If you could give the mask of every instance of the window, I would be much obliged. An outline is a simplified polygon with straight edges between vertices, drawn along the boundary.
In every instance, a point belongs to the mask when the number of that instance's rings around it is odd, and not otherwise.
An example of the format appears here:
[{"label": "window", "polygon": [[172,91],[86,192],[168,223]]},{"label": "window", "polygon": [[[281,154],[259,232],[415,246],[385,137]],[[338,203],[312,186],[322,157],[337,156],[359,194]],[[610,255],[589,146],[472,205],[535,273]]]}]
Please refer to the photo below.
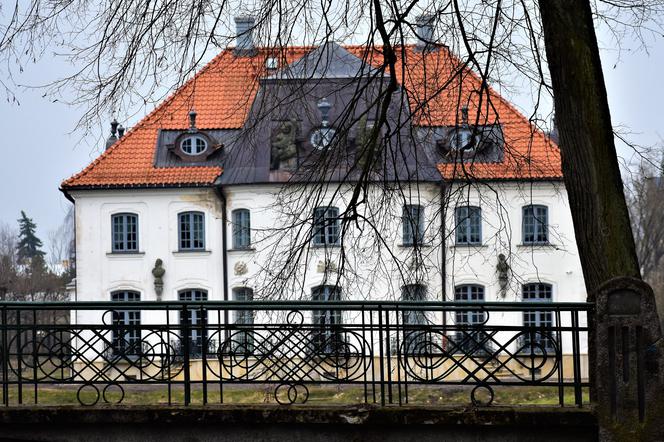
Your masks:
[{"label": "window", "polygon": [[[523,326],[531,328],[523,337],[521,348],[521,352],[532,353],[541,353],[544,351],[553,351],[554,347],[553,343],[554,337],[551,327],[553,327],[553,311],[536,311],[530,310],[523,313]],[[552,285],[544,283],[529,283],[522,286],[522,300],[525,302],[552,302]]]},{"label": "window", "polygon": [[118,214],[112,215],[112,251],[117,253],[120,252],[138,252],[138,215],[130,213],[122,213]]},{"label": "window", "polygon": [[[323,310],[313,310],[313,318],[314,330],[312,344],[314,352],[319,353],[332,353],[340,347],[342,343],[340,331],[339,327],[342,321],[342,315],[340,310],[336,309],[327,309]],[[324,285],[312,288],[312,300],[328,302],[331,301],[339,301],[341,292],[339,287],[335,286]]]},{"label": "window", "polygon": [[245,249],[250,247],[251,243],[250,232],[250,212],[246,209],[239,209],[232,212],[232,220],[233,226],[232,230],[233,238],[233,249]]},{"label": "window", "polygon": [[419,205],[405,205],[403,208],[402,218],[403,232],[403,245],[414,245],[423,243],[424,233],[424,208]]},{"label": "window", "polygon": [[313,244],[317,246],[338,245],[340,240],[339,236],[340,230],[339,209],[335,207],[328,207],[324,208],[316,208],[314,211],[314,219]]},{"label": "window", "polygon": [[[423,343],[427,341],[427,333],[422,327],[427,323],[426,318],[425,311],[421,310],[407,310],[402,313],[404,331],[403,346],[405,354],[410,354],[422,351],[426,349],[417,344]],[[410,284],[402,287],[401,292],[401,297],[402,301],[426,301],[426,286],[421,284]]]},{"label": "window", "polygon": [[[193,356],[201,356],[205,346],[205,342],[207,339],[207,309],[199,307],[191,307],[186,310],[186,315],[180,314],[180,323],[181,327],[187,327],[187,344],[189,348],[189,354]],[[188,289],[179,292],[178,296],[180,301],[207,301],[207,291],[199,289]],[[184,354],[185,349],[183,341],[181,350]]]},{"label": "window", "polygon": [[[243,309],[245,310],[237,310],[235,313],[235,321],[238,331],[234,335],[232,339],[234,344],[234,350],[239,353],[252,353],[254,345],[253,330],[254,319],[252,310]],[[248,302],[253,301],[253,289],[245,287],[240,287],[232,290],[234,300]]]},{"label": "window", "polygon": [[198,155],[204,152],[207,148],[207,141],[203,138],[199,136],[189,136],[182,140],[180,147],[183,152],[188,155]]},{"label": "window", "polygon": [[456,208],[455,213],[456,221],[456,244],[480,245],[482,241],[481,220],[481,210],[479,207],[467,206]]},{"label": "window", "polygon": [[[485,312],[481,310],[470,310],[460,309],[455,312],[455,323],[458,328],[455,338],[453,340],[457,352],[469,354],[485,354],[491,352],[490,338],[488,334],[482,329],[487,319]],[[472,303],[484,301],[484,286],[475,284],[468,284],[455,286],[455,301]]]},{"label": "window", "polygon": [[[112,334],[111,348],[114,355],[139,355],[141,352],[141,329],[140,331],[141,314],[140,310],[114,310],[112,312],[112,322],[114,327]],[[136,302],[140,301],[140,292],[125,290],[127,291],[116,291],[111,293],[111,302]]]},{"label": "window", "polygon": [[548,243],[548,207],[541,205],[531,205],[523,207],[523,244],[544,244]]},{"label": "window", "polygon": [[178,215],[179,243],[179,250],[187,251],[188,250],[205,250],[204,214],[200,212],[185,212]]}]

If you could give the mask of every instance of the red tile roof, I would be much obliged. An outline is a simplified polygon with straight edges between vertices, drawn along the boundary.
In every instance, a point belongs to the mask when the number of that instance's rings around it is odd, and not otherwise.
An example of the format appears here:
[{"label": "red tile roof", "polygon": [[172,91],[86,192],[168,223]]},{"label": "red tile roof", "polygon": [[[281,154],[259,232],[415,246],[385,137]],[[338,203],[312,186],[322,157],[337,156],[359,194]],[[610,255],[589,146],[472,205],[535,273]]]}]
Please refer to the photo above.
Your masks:
[{"label": "red tile roof", "polygon": [[[182,167],[154,168],[154,157],[159,129],[183,129],[188,127],[188,111],[193,108],[197,111],[197,127],[204,129],[238,129],[242,127],[259,85],[258,78],[265,75],[264,60],[272,51],[260,49],[254,57],[236,57],[231,48],[223,51],[184,85],[142,120],[122,138],[79,173],[64,181],[61,186],[66,189],[86,187],[183,186],[211,185],[222,172],[221,167]],[[470,176],[479,179],[549,179],[562,177],[559,149],[510,104],[490,88],[482,88],[480,78],[444,49],[423,53],[407,45],[396,67],[397,76],[408,95],[415,125],[424,126],[452,126],[458,122],[458,108],[465,103],[469,105],[471,122],[475,121],[480,106],[479,124],[499,122],[502,126],[505,143],[505,160],[499,163],[453,164],[441,164],[438,168],[445,179],[461,179]],[[378,67],[382,61],[382,54],[375,50],[368,53],[362,46],[346,46],[347,50]],[[311,51],[310,47],[292,47],[280,52],[287,63],[291,63]]]}]

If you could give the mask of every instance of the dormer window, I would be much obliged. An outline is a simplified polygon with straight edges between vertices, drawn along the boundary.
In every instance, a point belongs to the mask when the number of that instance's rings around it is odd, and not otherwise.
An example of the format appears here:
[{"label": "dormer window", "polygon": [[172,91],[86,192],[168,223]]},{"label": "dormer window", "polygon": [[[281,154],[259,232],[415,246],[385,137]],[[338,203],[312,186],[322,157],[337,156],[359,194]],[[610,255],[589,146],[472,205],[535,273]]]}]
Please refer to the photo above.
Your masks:
[{"label": "dormer window", "polygon": [[195,135],[185,137],[181,142],[180,145],[182,152],[188,155],[199,155],[203,153],[207,148],[207,141],[203,137]]},{"label": "dormer window", "polygon": [[469,127],[461,127],[454,131],[452,138],[451,136],[450,144],[451,150],[459,153],[470,154],[474,153],[476,147],[478,143],[478,136],[473,136],[473,130]]},{"label": "dormer window", "polygon": [[163,131],[161,136],[168,151],[177,157],[184,163],[197,163],[206,161],[218,152],[222,150],[223,146],[214,138],[206,132],[199,130],[194,127],[184,131]]},{"label": "dormer window", "polygon": [[310,141],[313,147],[319,150],[323,150],[330,146],[333,139],[335,135],[335,129],[328,127],[321,127],[313,132],[310,137]]},{"label": "dormer window", "polygon": [[329,114],[332,106],[331,105],[326,98],[322,98],[317,104],[318,109],[321,115],[321,127],[315,130],[311,133],[310,140],[311,145],[318,150],[322,150],[328,148],[331,144],[336,132],[329,124]]}]

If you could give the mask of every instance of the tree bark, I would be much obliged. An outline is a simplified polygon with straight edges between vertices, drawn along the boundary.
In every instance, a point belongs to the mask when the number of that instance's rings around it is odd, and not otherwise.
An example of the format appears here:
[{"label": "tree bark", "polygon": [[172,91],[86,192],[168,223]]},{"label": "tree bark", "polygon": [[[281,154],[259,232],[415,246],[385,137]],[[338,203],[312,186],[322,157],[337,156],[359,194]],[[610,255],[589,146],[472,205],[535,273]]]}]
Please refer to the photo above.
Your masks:
[{"label": "tree bark", "polygon": [[622,276],[641,278],[616,152],[608,102],[590,4],[581,0],[539,0],[546,51],[553,89],[556,119],[559,133],[563,172],[574,224],[574,228],[589,301],[603,283],[612,278]]}]

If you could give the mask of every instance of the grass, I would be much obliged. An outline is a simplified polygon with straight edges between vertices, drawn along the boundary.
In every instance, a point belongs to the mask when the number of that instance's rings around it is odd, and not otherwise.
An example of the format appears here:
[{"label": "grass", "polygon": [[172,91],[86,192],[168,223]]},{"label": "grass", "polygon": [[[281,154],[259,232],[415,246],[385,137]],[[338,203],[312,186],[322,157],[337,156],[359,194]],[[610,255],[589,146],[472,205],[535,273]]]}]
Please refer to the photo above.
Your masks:
[{"label": "grass", "polygon": [[[505,405],[544,406],[559,405],[558,389],[554,387],[508,386],[493,386],[495,396],[492,405]],[[412,405],[470,405],[470,398],[472,387],[442,386],[410,386],[408,392],[408,403]],[[78,396],[84,404],[93,404],[98,395],[92,386],[85,386],[78,394],[79,385],[50,385],[38,387],[37,405],[79,405]],[[308,405],[347,405],[365,403],[364,388],[357,386],[308,386],[309,392]],[[223,404],[276,404],[274,393],[275,385],[261,385],[241,386],[236,385],[225,387],[223,393]],[[168,405],[168,390],[165,386],[145,385],[125,385],[122,405]],[[171,404],[184,404],[184,388],[180,385],[171,389]],[[220,393],[217,385],[209,385],[207,398],[208,404],[220,404]],[[117,386],[110,386],[106,391],[106,398],[110,404],[116,403],[123,395]],[[23,385],[23,405],[34,405],[35,399],[33,386]],[[191,391],[192,404],[203,404],[203,390],[198,384]],[[574,392],[572,388],[566,388],[564,392],[564,404],[570,406],[574,404]],[[18,389],[15,385],[9,391],[11,404],[18,404]],[[488,398],[488,393],[480,389],[477,393],[477,399],[484,401]],[[584,388],[582,393],[583,403],[587,404],[589,400],[588,388]],[[105,405],[102,395],[103,385],[99,385],[100,394],[96,405]],[[399,403],[398,389],[394,387],[393,392],[393,402]],[[373,403],[374,398],[370,389],[367,398],[367,403]],[[287,387],[280,390],[280,396],[285,401]],[[380,404],[380,391],[377,387],[376,400]]]}]

